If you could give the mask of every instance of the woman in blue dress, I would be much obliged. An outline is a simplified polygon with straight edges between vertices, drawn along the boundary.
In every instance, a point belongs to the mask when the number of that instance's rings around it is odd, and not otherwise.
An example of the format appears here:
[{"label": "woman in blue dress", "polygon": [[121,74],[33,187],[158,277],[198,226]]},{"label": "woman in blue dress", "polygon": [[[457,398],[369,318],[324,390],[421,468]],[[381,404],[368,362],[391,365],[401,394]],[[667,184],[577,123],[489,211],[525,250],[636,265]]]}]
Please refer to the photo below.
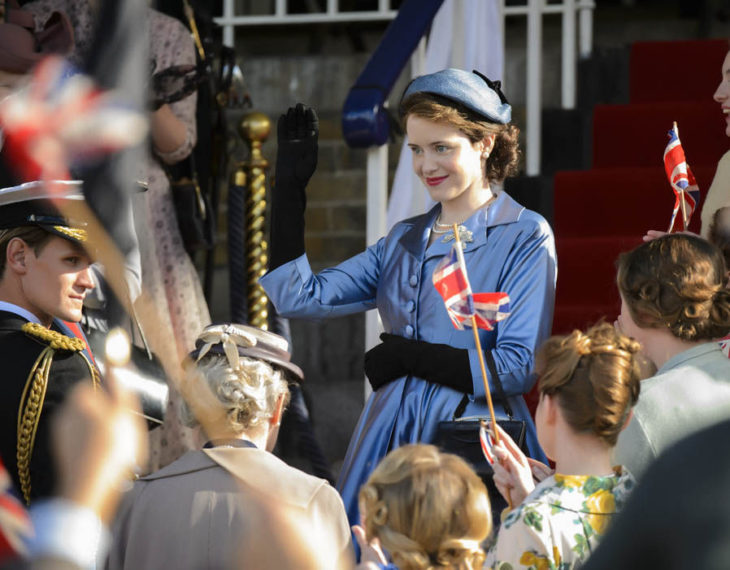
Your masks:
[{"label": "woman in blue dress", "polygon": [[[492,351],[505,393],[516,418],[528,421],[527,444],[531,457],[543,458],[523,395],[534,385],[534,352],[551,331],[556,275],[556,257],[552,231],[542,216],[523,207],[496,186],[515,170],[518,162],[517,127],[510,124],[511,109],[498,84],[479,75],[454,68],[415,78],[406,89],[399,109],[413,156],[413,169],[437,204],[429,212],[400,222],[374,245],[337,266],[313,275],[304,248],[305,186],[316,168],[318,124],[314,111],[299,104],[279,119],[275,190],[272,195],[271,254],[269,271],[260,281],[279,313],[290,318],[317,319],[341,316],[377,308],[385,330],[383,342],[366,354],[365,369],[374,391],[367,402],[352,437],[338,482],[351,524],[359,523],[357,499],[359,488],[389,450],[413,442],[434,442],[439,422],[452,419],[458,407],[464,417],[488,414],[480,368],[472,331],[455,329],[432,282],[434,269],[453,244],[452,224],[457,223],[472,288],[476,292],[507,292],[512,314],[489,331],[479,330],[483,349]],[[502,401],[495,400],[496,417],[506,417]]]}]

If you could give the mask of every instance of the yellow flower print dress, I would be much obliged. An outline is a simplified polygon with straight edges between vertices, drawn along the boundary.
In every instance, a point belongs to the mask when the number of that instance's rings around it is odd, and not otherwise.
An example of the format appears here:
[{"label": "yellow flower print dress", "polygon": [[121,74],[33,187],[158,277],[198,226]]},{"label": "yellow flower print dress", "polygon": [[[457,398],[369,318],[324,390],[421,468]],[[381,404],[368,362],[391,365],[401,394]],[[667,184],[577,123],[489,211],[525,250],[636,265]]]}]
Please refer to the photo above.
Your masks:
[{"label": "yellow flower print dress", "polygon": [[488,553],[484,567],[498,570],[565,570],[577,568],[587,559],[606,530],[615,513],[621,509],[635,484],[634,477],[624,468],[616,466],[614,474],[606,476],[578,476],[557,474],[542,481],[520,505],[506,515],[493,546]]}]

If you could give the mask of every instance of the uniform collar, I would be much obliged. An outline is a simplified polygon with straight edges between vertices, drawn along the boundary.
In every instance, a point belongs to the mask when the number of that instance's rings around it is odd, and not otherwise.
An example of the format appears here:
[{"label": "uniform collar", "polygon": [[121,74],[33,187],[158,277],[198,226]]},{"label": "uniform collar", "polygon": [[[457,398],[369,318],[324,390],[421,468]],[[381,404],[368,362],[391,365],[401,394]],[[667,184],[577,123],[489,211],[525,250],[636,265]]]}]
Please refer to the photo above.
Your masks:
[{"label": "uniform collar", "polygon": [[[495,200],[486,208],[480,209],[461,225],[471,232],[473,241],[466,244],[465,251],[473,250],[485,244],[487,239],[487,232],[482,228],[489,228],[518,221],[525,208],[517,202],[504,191],[499,190]],[[426,249],[430,229],[441,211],[441,205],[437,204],[425,214],[406,220],[401,223],[408,226],[400,240],[403,247],[410,253],[419,259],[423,257]],[[435,242],[428,251],[428,255],[446,255],[453,242],[443,243],[443,237]]]},{"label": "uniform collar", "polygon": [[17,305],[4,301],[0,301],[0,311],[12,313],[21,317],[30,322],[41,324],[39,319],[34,314],[27,310]]}]

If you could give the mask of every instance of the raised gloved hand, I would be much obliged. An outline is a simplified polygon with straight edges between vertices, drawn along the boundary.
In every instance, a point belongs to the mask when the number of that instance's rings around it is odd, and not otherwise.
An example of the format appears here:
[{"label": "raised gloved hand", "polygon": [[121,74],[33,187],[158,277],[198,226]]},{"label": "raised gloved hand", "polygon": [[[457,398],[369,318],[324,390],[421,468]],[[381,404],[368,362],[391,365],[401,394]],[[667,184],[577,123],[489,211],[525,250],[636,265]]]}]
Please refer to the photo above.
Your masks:
[{"label": "raised gloved hand", "polygon": [[393,334],[383,333],[379,336],[383,342],[367,352],[365,356],[365,372],[374,390],[398,378],[408,374],[467,393],[473,393],[473,388],[468,351],[443,344],[436,344],[418,340],[409,339]]},{"label": "raised gloved hand", "polygon": [[317,166],[319,129],[317,115],[313,109],[299,103],[279,117],[277,128],[278,145],[274,184],[272,193],[271,248],[269,268],[273,269],[289,261],[298,257],[304,253],[304,214],[306,206],[306,196],[305,189]]}]

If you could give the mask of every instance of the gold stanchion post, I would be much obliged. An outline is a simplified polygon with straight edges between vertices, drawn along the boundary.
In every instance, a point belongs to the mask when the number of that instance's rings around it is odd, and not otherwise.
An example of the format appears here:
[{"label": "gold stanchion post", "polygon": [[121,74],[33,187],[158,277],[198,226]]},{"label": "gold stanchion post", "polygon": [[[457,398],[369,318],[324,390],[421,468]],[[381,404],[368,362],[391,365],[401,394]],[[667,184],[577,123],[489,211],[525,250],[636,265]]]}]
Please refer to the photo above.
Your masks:
[{"label": "gold stanchion post", "polygon": [[250,148],[249,159],[243,163],[247,181],[245,224],[247,304],[248,310],[248,324],[266,330],[268,329],[268,299],[263,289],[258,283],[258,279],[265,273],[268,263],[268,244],[264,238],[266,202],[266,175],[269,164],[262,154],[262,144],[268,138],[271,128],[271,121],[264,113],[252,112],[244,115],[239,126],[239,132]]}]

